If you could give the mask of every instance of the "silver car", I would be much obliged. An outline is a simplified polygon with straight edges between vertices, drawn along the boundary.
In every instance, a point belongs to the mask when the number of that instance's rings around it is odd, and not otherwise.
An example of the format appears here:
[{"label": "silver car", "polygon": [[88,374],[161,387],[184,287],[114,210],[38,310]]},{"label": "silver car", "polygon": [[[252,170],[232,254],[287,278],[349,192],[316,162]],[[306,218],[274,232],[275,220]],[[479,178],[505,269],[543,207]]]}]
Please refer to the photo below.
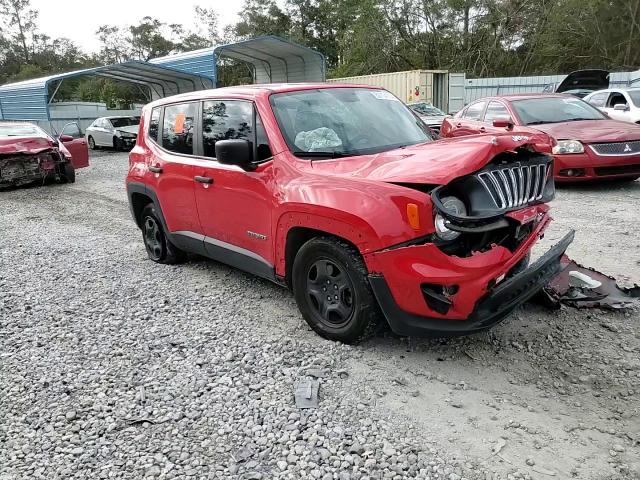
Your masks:
[{"label": "silver car", "polygon": [[102,117],[95,120],[86,130],[86,138],[90,149],[94,150],[100,147],[110,147],[120,151],[132,148],[135,144],[137,137],[138,127],[140,120],[140,116],[128,116],[124,117]]},{"label": "silver car", "polygon": [[407,104],[421,119],[425,124],[431,128],[435,133],[439,135],[441,126],[445,117],[447,116],[444,112],[427,102],[415,102]]}]

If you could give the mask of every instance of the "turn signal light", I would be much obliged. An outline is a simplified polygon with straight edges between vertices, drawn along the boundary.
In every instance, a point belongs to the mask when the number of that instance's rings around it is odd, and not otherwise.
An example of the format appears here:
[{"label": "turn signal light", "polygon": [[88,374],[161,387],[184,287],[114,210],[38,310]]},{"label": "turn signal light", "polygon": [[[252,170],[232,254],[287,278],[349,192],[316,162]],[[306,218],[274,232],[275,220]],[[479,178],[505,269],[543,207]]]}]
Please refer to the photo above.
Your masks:
[{"label": "turn signal light", "polygon": [[407,203],[407,216],[409,224],[414,230],[420,230],[420,226],[419,211],[418,205],[411,203]]}]

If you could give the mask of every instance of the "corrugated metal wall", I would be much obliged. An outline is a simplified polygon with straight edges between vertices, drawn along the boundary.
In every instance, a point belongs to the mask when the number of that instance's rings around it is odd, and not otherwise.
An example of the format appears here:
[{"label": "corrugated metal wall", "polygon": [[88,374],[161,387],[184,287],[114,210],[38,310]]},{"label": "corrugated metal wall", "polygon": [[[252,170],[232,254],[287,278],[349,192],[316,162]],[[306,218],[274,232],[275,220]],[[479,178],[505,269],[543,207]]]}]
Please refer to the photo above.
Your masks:
[{"label": "corrugated metal wall", "polygon": [[47,95],[46,86],[38,85],[31,85],[27,83],[19,83],[14,85],[8,86],[4,89],[0,90],[0,104],[1,118],[5,120],[37,120],[44,121],[48,120],[47,105]]},{"label": "corrugated metal wall", "polygon": [[213,52],[213,48],[201,50],[157,58],[149,60],[149,63],[155,64],[171,68],[190,73],[206,76],[212,79],[215,85],[217,77],[216,66],[216,58]]},{"label": "corrugated metal wall", "polygon": [[[465,102],[469,103],[479,98],[487,96],[512,94],[517,93],[540,93],[546,85],[562,81],[567,75],[549,75],[547,76],[511,77],[504,77],[473,79],[467,79],[465,87]],[[640,86],[640,70],[633,72],[615,72],[611,74],[610,81],[611,87],[628,87],[633,85]]]}]

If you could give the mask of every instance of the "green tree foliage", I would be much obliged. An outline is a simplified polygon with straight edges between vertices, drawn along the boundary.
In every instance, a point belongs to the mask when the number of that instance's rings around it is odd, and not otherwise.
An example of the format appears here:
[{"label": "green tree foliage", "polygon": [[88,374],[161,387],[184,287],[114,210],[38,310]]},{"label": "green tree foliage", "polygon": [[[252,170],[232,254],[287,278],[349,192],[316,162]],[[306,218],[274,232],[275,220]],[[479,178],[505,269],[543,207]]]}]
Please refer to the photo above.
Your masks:
[{"label": "green tree foliage", "polygon": [[[50,39],[37,30],[38,13],[27,0],[0,0],[0,83],[18,80],[95,65],[115,63],[133,59],[140,60],[270,34],[282,36],[321,51],[326,57],[330,76],[336,77],[426,68],[466,72],[470,76],[501,76],[564,73],[581,68],[596,67],[613,71],[640,68],[640,0],[245,0],[240,10],[238,23],[221,28],[214,5],[195,7],[193,29],[162,22],[150,16],[130,25],[103,25],[95,32],[102,48],[96,54],[88,55],[67,39]],[[110,103],[144,100],[145,94],[138,89],[105,81],[78,82],[75,89],[67,86],[59,91],[62,99],[98,98]],[[251,71],[243,64],[223,59],[219,81],[220,85],[251,82]]]}]

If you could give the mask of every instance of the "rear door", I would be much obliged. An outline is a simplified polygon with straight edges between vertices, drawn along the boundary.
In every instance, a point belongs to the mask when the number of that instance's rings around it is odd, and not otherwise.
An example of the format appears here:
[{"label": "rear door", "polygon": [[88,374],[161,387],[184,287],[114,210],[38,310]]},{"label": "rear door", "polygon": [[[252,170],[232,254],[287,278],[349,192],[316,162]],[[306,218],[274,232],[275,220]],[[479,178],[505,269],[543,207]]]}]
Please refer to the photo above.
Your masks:
[{"label": "rear door", "polygon": [[483,122],[483,117],[487,102],[482,100],[473,103],[466,107],[461,116],[451,119],[452,128],[449,136],[455,137],[483,133],[486,131],[486,127]]},{"label": "rear door", "polygon": [[201,236],[194,195],[193,166],[195,159],[194,143],[198,106],[197,102],[190,102],[157,107],[152,110],[148,123],[146,147],[148,151],[144,153],[148,163],[145,184],[156,193],[169,232],[174,233],[178,232],[185,237]]},{"label": "rear door", "polygon": [[[259,115],[251,101],[212,99],[201,104],[202,158],[194,166],[195,194],[199,219],[205,236],[205,248],[210,256],[265,277],[272,277],[274,260],[272,223],[273,177],[271,153],[267,136]],[[227,139],[244,139],[251,142],[257,164],[254,171],[246,171],[237,166],[220,164],[215,157],[215,142]]]},{"label": "rear door", "polygon": [[67,135],[74,138],[70,141],[62,142],[72,155],[72,164],[76,169],[90,166],[89,165],[89,157],[87,143],[84,136],[78,124],[74,122],[65,125],[62,130],[60,135]]}]

